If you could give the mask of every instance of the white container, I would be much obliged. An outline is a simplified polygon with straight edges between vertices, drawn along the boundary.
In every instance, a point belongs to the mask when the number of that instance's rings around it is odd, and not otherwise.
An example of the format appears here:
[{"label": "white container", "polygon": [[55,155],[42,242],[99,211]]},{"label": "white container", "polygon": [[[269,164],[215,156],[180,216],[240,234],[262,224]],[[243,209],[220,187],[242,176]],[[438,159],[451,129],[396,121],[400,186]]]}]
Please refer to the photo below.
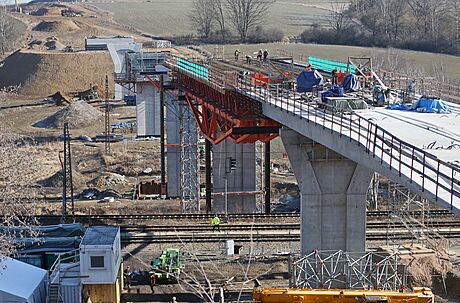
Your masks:
[{"label": "white container", "polygon": [[80,264],[82,280],[82,284],[111,284],[115,283],[120,268],[121,260],[121,254],[120,231],[119,227],[107,226],[94,226],[87,229],[80,246]]}]

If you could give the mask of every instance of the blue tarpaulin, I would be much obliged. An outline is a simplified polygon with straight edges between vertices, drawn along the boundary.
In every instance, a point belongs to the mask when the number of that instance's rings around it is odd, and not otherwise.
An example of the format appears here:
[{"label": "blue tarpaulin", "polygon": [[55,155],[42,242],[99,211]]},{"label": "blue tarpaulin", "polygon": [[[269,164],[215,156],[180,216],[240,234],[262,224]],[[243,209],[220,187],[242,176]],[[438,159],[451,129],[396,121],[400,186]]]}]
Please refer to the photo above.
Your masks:
[{"label": "blue tarpaulin", "polygon": [[450,113],[451,111],[449,107],[445,102],[440,99],[426,98],[422,97],[412,105],[402,104],[393,104],[388,106],[387,109],[396,110],[400,110],[415,111],[429,113]]},{"label": "blue tarpaulin", "polygon": [[343,87],[346,92],[355,91],[361,90],[360,89],[360,84],[357,76],[353,74],[347,74],[342,81],[341,86],[342,87]]},{"label": "blue tarpaulin", "polygon": [[421,97],[412,107],[411,110],[420,111],[418,112],[435,113],[450,113],[451,111],[449,107],[445,102],[440,99],[434,99]]},{"label": "blue tarpaulin", "polygon": [[297,92],[312,92],[312,88],[315,86],[322,85],[323,83],[323,78],[321,74],[316,70],[312,70],[310,71],[302,71],[298,77],[297,78]]},{"label": "blue tarpaulin", "polygon": [[321,94],[322,101],[325,102],[327,97],[342,97],[345,95],[344,92],[343,88],[336,85],[333,85],[330,89],[326,91],[322,91]]}]

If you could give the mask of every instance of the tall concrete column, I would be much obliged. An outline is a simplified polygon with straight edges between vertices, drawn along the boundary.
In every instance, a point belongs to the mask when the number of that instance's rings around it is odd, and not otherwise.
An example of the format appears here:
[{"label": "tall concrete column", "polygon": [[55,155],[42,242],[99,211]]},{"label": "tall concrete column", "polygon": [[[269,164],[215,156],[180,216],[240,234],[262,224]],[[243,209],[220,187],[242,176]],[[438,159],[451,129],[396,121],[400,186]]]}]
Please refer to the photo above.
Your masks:
[{"label": "tall concrete column", "polygon": [[359,164],[348,159],[290,129],[281,129],[281,137],[300,189],[301,213],[301,252],[303,256],[314,250],[343,250],[349,252],[365,252],[366,222],[366,194],[373,172]]},{"label": "tall concrete column", "polygon": [[[255,164],[255,144],[234,144],[230,138],[218,144],[213,146],[213,155],[212,159],[213,171],[213,193],[225,193],[225,179],[226,159],[229,157],[236,159],[236,169],[227,175],[228,181],[228,213],[252,213],[256,211],[256,197],[253,195],[248,196],[244,195],[235,195],[232,193],[247,191],[255,191],[256,185],[255,179],[256,173]],[[213,211],[221,213],[225,211],[224,196],[218,195],[214,195]]]}]

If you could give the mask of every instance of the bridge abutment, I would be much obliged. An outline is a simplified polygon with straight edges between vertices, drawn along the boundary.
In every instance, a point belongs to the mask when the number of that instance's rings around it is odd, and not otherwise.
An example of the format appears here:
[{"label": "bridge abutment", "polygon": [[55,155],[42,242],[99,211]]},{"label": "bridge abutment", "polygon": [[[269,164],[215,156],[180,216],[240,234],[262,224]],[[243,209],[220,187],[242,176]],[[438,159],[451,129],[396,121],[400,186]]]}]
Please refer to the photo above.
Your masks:
[{"label": "bridge abutment", "polygon": [[300,189],[301,229],[301,252],[303,256],[314,250],[342,250],[350,252],[365,252],[366,224],[366,194],[373,172],[359,164],[342,156],[341,155],[290,129],[283,128],[280,133],[285,148]]}]

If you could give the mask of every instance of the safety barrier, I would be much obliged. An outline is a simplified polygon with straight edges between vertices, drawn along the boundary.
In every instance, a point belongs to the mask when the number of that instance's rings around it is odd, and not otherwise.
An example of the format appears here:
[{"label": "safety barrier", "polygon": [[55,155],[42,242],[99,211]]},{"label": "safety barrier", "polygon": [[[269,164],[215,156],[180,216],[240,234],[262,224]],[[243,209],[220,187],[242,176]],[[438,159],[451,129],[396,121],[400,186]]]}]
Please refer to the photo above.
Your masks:
[{"label": "safety barrier", "polygon": [[309,56],[308,59],[308,63],[312,65],[314,68],[325,71],[330,73],[334,70],[345,72],[348,72],[348,68],[349,68],[351,72],[351,73],[355,73],[356,68],[354,66],[350,66],[348,67],[348,63],[340,62],[314,57]]}]

